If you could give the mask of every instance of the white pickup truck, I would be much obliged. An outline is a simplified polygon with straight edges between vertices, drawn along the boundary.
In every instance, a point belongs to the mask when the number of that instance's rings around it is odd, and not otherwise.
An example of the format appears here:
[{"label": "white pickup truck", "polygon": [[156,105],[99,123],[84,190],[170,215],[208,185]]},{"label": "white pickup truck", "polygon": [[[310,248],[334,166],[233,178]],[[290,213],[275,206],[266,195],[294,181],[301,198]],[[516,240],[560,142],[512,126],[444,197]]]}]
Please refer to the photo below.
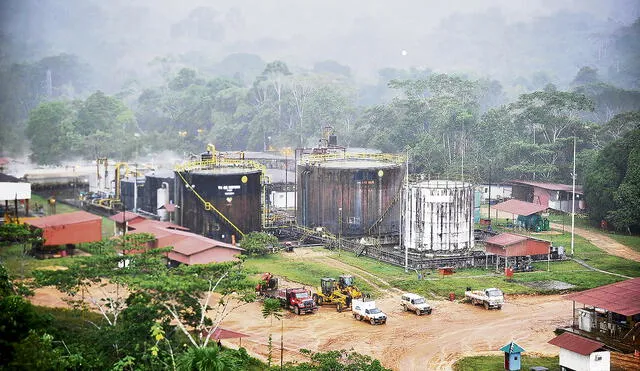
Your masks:
[{"label": "white pickup truck", "polygon": [[385,324],[387,319],[386,314],[377,308],[375,301],[366,301],[359,299],[352,299],[352,309],[353,315],[356,320],[363,321],[369,321],[372,325],[379,324]]},{"label": "white pickup truck", "polygon": [[504,302],[504,296],[502,291],[496,288],[488,288],[484,290],[472,290],[468,289],[465,293],[465,297],[474,305],[480,304],[484,305],[485,309],[493,309],[491,308],[501,309]]},{"label": "white pickup truck", "polygon": [[423,297],[416,294],[410,293],[406,293],[401,296],[401,304],[404,310],[414,312],[419,316],[423,314],[432,314],[432,309],[430,305],[426,303],[426,301]]}]

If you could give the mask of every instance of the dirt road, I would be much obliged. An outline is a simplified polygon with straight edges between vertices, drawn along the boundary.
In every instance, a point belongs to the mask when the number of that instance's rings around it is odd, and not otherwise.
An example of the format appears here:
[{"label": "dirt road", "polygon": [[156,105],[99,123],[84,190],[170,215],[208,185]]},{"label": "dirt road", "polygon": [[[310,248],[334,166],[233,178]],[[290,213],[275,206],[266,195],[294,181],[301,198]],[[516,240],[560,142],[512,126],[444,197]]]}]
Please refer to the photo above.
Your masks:
[{"label": "dirt road", "polygon": [[[379,306],[389,317],[386,325],[375,326],[355,320],[350,312],[337,313],[333,307],[325,306],[316,314],[299,316],[287,314],[284,319],[284,362],[300,358],[299,349],[318,351],[349,349],[377,358],[387,367],[397,370],[448,370],[460,356],[482,352],[493,352],[513,339],[531,353],[557,354],[557,349],[546,342],[554,336],[553,329],[571,321],[571,303],[556,296],[537,296],[507,298],[508,302],[501,311],[496,310],[488,311],[479,306],[454,302],[443,301],[431,302],[435,308],[432,315],[417,316],[401,310],[397,296],[393,295],[377,301]],[[241,340],[243,345],[251,353],[266,359],[268,334],[273,333],[274,359],[279,360],[280,324],[277,320],[270,328],[270,321],[260,316],[260,303],[253,303],[240,313],[234,313],[224,322],[224,327],[251,335]],[[224,343],[230,346],[238,346],[238,339]]]},{"label": "dirt road", "polygon": [[[624,245],[601,233],[579,228],[574,228],[574,233],[590,241],[594,245],[603,250],[609,254],[621,257],[623,258],[640,262],[640,253]],[[558,230],[562,229],[562,225],[554,223],[552,223],[551,227]]]}]

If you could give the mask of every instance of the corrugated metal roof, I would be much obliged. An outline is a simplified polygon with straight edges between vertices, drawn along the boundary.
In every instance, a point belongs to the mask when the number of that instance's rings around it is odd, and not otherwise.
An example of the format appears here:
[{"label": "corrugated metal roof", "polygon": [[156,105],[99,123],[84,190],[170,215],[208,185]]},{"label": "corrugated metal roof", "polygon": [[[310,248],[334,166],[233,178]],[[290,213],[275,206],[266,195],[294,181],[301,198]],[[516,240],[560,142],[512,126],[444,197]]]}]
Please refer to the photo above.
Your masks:
[{"label": "corrugated metal roof", "polygon": [[[555,183],[533,182],[533,181],[512,180],[511,183],[516,184],[522,184],[545,189],[550,190],[572,192],[572,185],[568,185]],[[576,194],[582,194],[582,187],[577,185],[576,186]]]},{"label": "corrugated metal roof", "polygon": [[101,220],[101,217],[84,211],[78,211],[74,212],[48,216],[35,219],[30,219],[25,221],[25,223],[39,228],[51,227],[79,223],[97,220]]},{"label": "corrugated metal roof", "polygon": [[119,223],[128,222],[136,218],[147,219],[142,216],[138,214],[128,211],[124,211],[126,212],[120,212],[116,214],[109,217],[110,221],[111,220]]},{"label": "corrugated metal roof", "polygon": [[531,215],[546,210],[547,208],[546,206],[518,200],[512,199],[495,205],[491,208],[498,210],[514,214],[525,216]]},{"label": "corrugated metal roof", "polygon": [[509,233],[504,233],[491,237],[486,240],[486,243],[492,244],[503,247],[507,246],[527,240],[528,237]]},{"label": "corrugated metal roof", "polygon": [[563,296],[566,299],[603,309],[612,312],[627,316],[635,315],[640,313],[640,277],[627,280],[572,294]]},{"label": "corrugated metal roof", "polygon": [[564,332],[564,333],[549,341],[548,343],[579,354],[586,356],[603,347],[604,344],[596,341],[579,336],[569,332]]}]

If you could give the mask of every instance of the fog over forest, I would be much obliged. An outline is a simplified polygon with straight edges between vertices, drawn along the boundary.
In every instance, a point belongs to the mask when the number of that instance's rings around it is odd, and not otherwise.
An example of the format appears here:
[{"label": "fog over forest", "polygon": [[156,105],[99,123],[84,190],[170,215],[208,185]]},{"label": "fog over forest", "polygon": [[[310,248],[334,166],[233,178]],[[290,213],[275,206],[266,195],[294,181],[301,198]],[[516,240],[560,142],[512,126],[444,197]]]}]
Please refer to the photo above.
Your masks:
[{"label": "fog over forest", "polygon": [[62,53],[75,54],[92,66],[97,87],[108,92],[115,92],[126,79],[146,77],[147,64],[158,56],[172,56],[190,64],[212,65],[232,53],[254,53],[266,61],[277,59],[301,68],[308,68],[318,61],[333,60],[348,66],[358,78],[373,80],[380,68],[426,67],[438,72],[455,72],[478,76],[489,76],[505,82],[543,72],[559,83],[568,83],[582,65],[590,65],[606,72],[612,61],[607,53],[611,35],[621,27],[631,24],[640,14],[640,2],[631,0],[604,1],[592,0],[553,1],[547,0],[521,2],[505,0],[489,1],[348,1],[267,1],[247,0],[216,2],[192,0],[178,1],[126,0],[104,1],[70,0],[62,2],[47,0],[6,0],[1,3],[2,29],[2,63],[20,62]]},{"label": "fog over forest", "polygon": [[40,164],[58,164],[74,159],[117,158],[125,161],[138,160],[144,155],[172,149],[179,156],[200,151],[210,142],[222,150],[274,151],[316,144],[324,126],[333,126],[341,145],[372,148],[385,152],[410,152],[413,171],[455,178],[463,167],[472,179],[484,178],[490,162],[499,164],[496,179],[518,178],[568,181],[573,136],[579,136],[578,152],[585,165],[600,150],[635,126],[640,105],[640,1],[548,0],[521,2],[504,0],[484,1],[274,1],[239,0],[234,2],[125,0],[104,1],[92,0],[6,0],[1,3],[0,104],[0,155],[25,158]]}]

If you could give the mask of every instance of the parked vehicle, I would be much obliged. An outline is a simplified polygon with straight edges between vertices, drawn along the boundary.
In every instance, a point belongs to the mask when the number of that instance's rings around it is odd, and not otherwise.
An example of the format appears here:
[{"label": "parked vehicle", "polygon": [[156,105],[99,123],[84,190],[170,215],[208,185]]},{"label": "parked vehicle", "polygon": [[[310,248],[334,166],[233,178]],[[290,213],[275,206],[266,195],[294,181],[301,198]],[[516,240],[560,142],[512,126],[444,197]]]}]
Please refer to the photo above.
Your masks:
[{"label": "parked vehicle", "polygon": [[424,298],[416,294],[410,293],[406,293],[401,296],[401,305],[405,311],[410,311],[414,312],[419,316],[423,314],[431,314],[433,309],[429,306]]},{"label": "parked vehicle", "polygon": [[321,278],[321,284],[317,291],[313,296],[313,299],[318,306],[325,305],[331,305],[335,304],[338,312],[342,312],[342,310],[351,308],[352,299],[357,299],[363,296],[362,292],[354,285],[354,278],[350,275],[342,275],[337,282],[334,278]]},{"label": "parked vehicle", "polygon": [[388,316],[377,307],[375,301],[365,301],[361,299],[352,299],[352,311],[355,319],[361,321],[369,321],[372,325],[379,324],[385,324]]},{"label": "parked vehicle", "polygon": [[477,305],[484,305],[485,309],[493,309],[491,308],[501,309],[504,302],[504,296],[502,291],[496,288],[489,288],[482,290],[472,290],[468,287],[466,292],[465,290],[465,296],[472,304]]},{"label": "parked vehicle", "polygon": [[279,289],[277,278],[275,278],[269,273],[265,273],[262,278],[263,282],[256,287],[256,290],[261,296],[278,299],[283,307],[292,311],[298,315],[305,313],[313,313],[319,310],[312,298],[310,290],[303,288],[295,288]]}]

